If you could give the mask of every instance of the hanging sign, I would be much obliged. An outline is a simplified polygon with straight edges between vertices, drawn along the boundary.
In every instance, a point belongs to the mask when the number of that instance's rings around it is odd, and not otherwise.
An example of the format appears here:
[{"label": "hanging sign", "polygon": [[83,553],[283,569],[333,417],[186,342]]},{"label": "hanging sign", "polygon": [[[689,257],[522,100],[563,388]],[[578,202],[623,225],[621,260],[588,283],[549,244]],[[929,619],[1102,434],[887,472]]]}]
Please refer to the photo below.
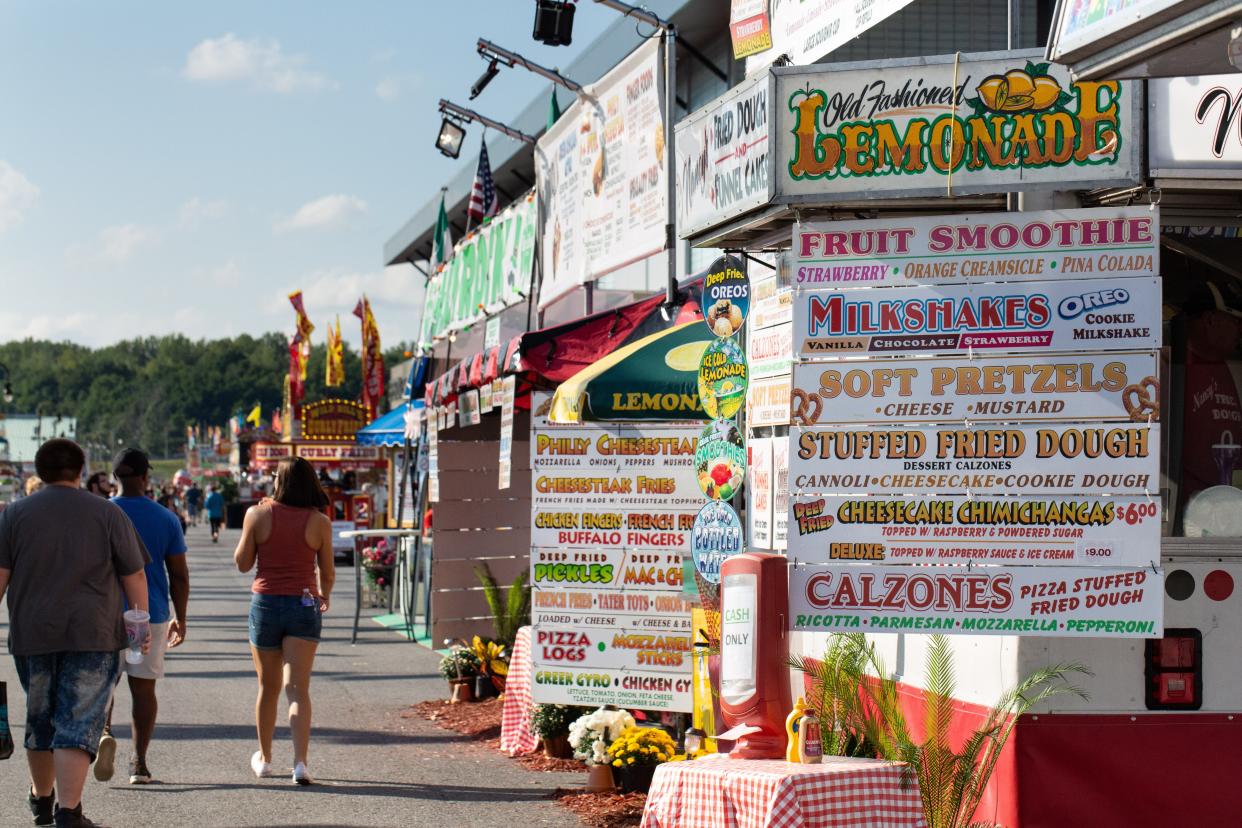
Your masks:
[{"label": "hanging sign", "polygon": [[1150,109],[1161,117],[1148,119],[1149,166],[1153,177],[1168,176],[1183,178],[1233,179],[1242,175],[1242,89],[1236,74],[1153,79],[1147,81]]},{"label": "hanging sign", "polygon": [[748,58],[746,62],[746,73],[750,75],[772,63],[781,54],[787,55],[792,64],[811,64],[860,36],[869,29],[908,5],[913,0],[871,0],[845,3],[838,0],[776,0],[772,3],[771,22],[771,47]]},{"label": "hanging sign", "polygon": [[726,255],[715,260],[705,275],[701,298],[701,305],[704,321],[717,337],[732,337],[741,330],[750,306],[750,287],[744,260],[736,256]]},{"label": "hanging sign", "polygon": [[501,382],[500,415],[499,455],[498,472],[498,488],[503,490],[509,488],[511,479],[513,426],[515,403],[516,376],[510,375],[503,378]]},{"label": "hanging sign", "polygon": [[759,285],[775,285],[777,280],[771,279],[757,284],[750,321],[752,334],[756,329],[763,329],[792,321],[793,291],[787,288],[776,291],[770,295],[759,298]]},{"label": "hanging sign", "polygon": [[924,285],[971,281],[1037,281],[1067,279],[1154,276],[1159,274],[1159,212],[1143,206],[1008,213],[987,213],[857,221],[805,223],[794,227],[794,285],[800,289]]},{"label": "hanging sign", "polygon": [[754,380],[749,385],[747,397],[747,425],[751,428],[770,426],[787,425],[790,421],[791,389],[791,377],[786,375]]},{"label": "hanging sign", "polygon": [[793,372],[794,396],[798,401],[798,425],[876,423],[890,424],[1006,421],[1043,422],[1107,421],[1160,422],[1160,386],[1158,381],[1156,351],[1026,356],[976,355],[974,359],[879,359],[860,362],[798,363]]},{"label": "hanging sign", "polygon": [[587,85],[577,100],[539,140],[535,151],[537,188],[546,207],[541,250],[543,265],[538,307],[544,308],[578,286],[665,249],[667,242],[668,207],[662,98],[663,78],[658,38],[641,45],[597,83]]},{"label": "hanging sign", "polygon": [[476,389],[469,389],[461,393],[458,398],[458,423],[461,428],[480,424],[481,420],[480,403],[480,395]]},{"label": "hanging sign", "polygon": [[711,418],[730,419],[737,413],[745,400],[748,381],[748,368],[745,356],[736,342],[731,339],[716,339],[703,351],[698,374],[698,388],[700,401],[704,411]]},{"label": "hanging sign", "polygon": [[768,0],[732,0],[730,10],[730,32],[734,59],[738,60],[771,48],[772,44],[768,6]]},{"label": "hanging sign", "polygon": [[880,291],[811,291],[796,293],[794,311],[795,354],[803,360],[861,353],[900,355],[912,352],[966,353],[984,349],[1002,349],[1015,351],[1154,350],[1161,346],[1162,300],[1159,278],[1090,279],[1035,283],[963,284],[897,288]]},{"label": "hanging sign", "polygon": [[439,417],[437,411],[432,411],[427,421],[428,453],[428,500],[432,503],[439,502],[439,480],[438,447]]},{"label": "hanging sign", "polygon": [[933,567],[837,565],[790,568],[790,611],[795,632],[901,632],[1079,637],[1159,638],[1163,635],[1164,571],[1147,568],[1103,568],[1086,570],[1076,567]]},{"label": "hanging sign", "polygon": [[730,504],[723,501],[713,500],[704,505],[694,519],[692,535],[692,554],[696,571],[706,580],[714,584],[720,584],[720,567],[724,560],[745,550],[745,542],[739,517]]},{"label": "hanging sign", "polygon": [[747,338],[747,361],[751,379],[760,379],[777,376],[788,376],[791,370],[792,340],[792,322],[768,328],[751,330]]},{"label": "hanging sign", "polygon": [[792,453],[790,473],[794,493],[946,494],[1099,493],[1145,495],[1159,489],[1160,429],[1158,425],[1125,424],[1075,425],[1040,426],[1036,425],[900,428],[880,426],[823,429],[794,427],[791,431]]},{"label": "hanging sign", "polygon": [[598,424],[567,426],[536,425],[531,441],[532,501],[531,543],[534,547],[608,549],[669,549],[690,552],[694,518],[703,501],[693,465],[699,426]]},{"label": "hanging sign", "polygon": [[1158,499],[1141,496],[1103,497],[1097,495],[1004,497],[952,495],[898,498],[889,497],[801,495],[792,501],[789,555],[811,563],[961,564],[1143,566],[1160,559],[1160,532],[1161,511]]},{"label": "hanging sign", "polygon": [[695,467],[699,489],[709,498],[715,500],[729,500],[742,488],[745,474],[746,452],[743,438],[736,424],[732,421],[718,419],[713,421],[701,432],[695,452]]},{"label": "hanging sign", "polygon": [[772,443],[773,449],[773,479],[774,483],[773,504],[773,550],[782,551],[787,549],[787,525],[790,499],[789,476],[789,451],[790,443],[787,438],[774,438]]},{"label": "hanging sign", "polygon": [[748,501],[746,510],[748,530],[747,534],[749,546],[754,549],[772,550],[773,488],[773,443],[777,441],[784,443],[786,438],[752,438],[747,441],[748,464],[747,469],[747,481]]},{"label": "hanging sign", "polygon": [[1067,68],[1043,61],[1038,51],[961,54],[868,62],[846,69],[830,66],[775,69],[775,201],[784,203],[854,201],[876,198],[956,195],[1021,190],[1081,190],[1138,182],[1143,172],[1140,136],[1142,85],[1116,81],[1071,81]]}]

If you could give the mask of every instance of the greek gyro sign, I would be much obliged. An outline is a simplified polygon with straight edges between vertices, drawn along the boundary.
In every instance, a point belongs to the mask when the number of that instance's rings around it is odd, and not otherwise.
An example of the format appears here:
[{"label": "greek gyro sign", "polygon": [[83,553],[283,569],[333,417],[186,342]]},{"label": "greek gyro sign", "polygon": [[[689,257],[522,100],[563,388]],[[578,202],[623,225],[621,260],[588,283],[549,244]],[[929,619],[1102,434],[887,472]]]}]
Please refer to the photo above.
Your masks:
[{"label": "greek gyro sign", "polygon": [[792,428],[791,490],[799,494],[871,493],[901,495],[959,493],[990,494],[1048,493],[1053,494],[1086,492],[1143,495],[1159,489],[1159,426],[1132,424],[954,428],[948,427],[899,428],[880,426],[848,428]]},{"label": "greek gyro sign", "polygon": [[854,353],[902,355],[911,352],[966,353],[981,349],[1036,351],[1100,349],[1157,349],[1161,339],[1161,290],[1158,278],[1132,278],[998,284],[965,284],[896,288],[872,291],[850,290],[807,291],[796,294],[794,310],[794,345],[799,359],[814,359]]},{"label": "greek gyro sign", "polygon": [[794,369],[794,396],[800,401],[798,425],[867,423],[925,423],[1006,421],[1105,421],[1158,422],[1160,392],[1155,351],[1128,353],[1019,356],[984,355],[973,358],[873,360],[858,363],[842,362],[798,363]]},{"label": "greek gyro sign", "polygon": [[1016,189],[1081,189],[1138,181],[1141,171],[1141,85],[1114,81],[1071,81],[1067,68],[1044,62],[1037,53],[1014,52],[890,60],[850,66],[778,67],[776,76],[774,140],[777,202],[829,201],[905,196],[995,192]]},{"label": "greek gyro sign", "polygon": [[1000,213],[803,224],[794,229],[793,251],[795,256],[793,284],[800,289],[828,287],[899,286],[968,281],[1038,281],[1068,278],[1106,278],[1153,276],[1159,274],[1159,213],[1146,207],[1119,207],[1021,213]]},{"label": "greek gyro sign", "polygon": [[1081,637],[1159,638],[1163,635],[1163,570],[1110,568],[1084,570],[1080,568],[992,567],[980,568],[840,565],[797,567],[790,570],[790,609],[795,632],[906,632]]},{"label": "greek gyro sign", "polygon": [[800,496],[792,501],[788,555],[810,562],[862,562],[869,563],[1142,566],[1159,559],[1160,506],[1157,500],[1144,497],[1104,497],[1093,495],[1057,497],[940,496],[899,498],[877,497]]},{"label": "greek gyro sign", "polygon": [[703,499],[696,480],[694,457],[699,427],[695,426],[536,426],[531,443],[532,491],[532,518],[531,541],[534,547],[690,550],[690,531]]}]

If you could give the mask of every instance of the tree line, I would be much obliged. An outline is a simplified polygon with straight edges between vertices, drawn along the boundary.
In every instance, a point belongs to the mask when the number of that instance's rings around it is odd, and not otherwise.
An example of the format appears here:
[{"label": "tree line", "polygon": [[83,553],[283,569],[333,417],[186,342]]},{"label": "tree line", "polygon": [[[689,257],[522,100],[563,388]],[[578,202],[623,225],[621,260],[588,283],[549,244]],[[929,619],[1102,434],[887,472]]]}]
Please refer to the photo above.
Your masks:
[{"label": "tree line", "polygon": [[[187,425],[222,426],[235,414],[246,414],[259,403],[266,424],[282,401],[284,378],[288,369],[288,347],[285,335],[273,332],[260,335],[196,341],[181,335],[132,339],[96,349],[72,343],[29,340],[0,344],[0,364],[7,368],[14,398],[10,404],[0,399],[0,411],[77,418],[78,441],[112,448],[120,444],[142,446],[156,456],[175,456],[182,451]],[[319,343],[312,348],[306,386],[306,401],[332,397],[358,399],[361,391],[361,362],[359,353],[345,344],[345,383],[329,390],[324,384],[326,347]],[[384,350],[386,368],[400,362],[409,345],[403,342]]]}]

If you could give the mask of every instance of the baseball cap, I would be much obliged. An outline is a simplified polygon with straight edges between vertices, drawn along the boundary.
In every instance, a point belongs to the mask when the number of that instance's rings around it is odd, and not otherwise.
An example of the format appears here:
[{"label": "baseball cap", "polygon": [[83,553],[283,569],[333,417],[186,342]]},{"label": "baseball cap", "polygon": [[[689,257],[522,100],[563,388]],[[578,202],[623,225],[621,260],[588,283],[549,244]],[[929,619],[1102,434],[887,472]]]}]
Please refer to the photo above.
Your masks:
[{"label": "baseball cap", "polygon": [[132,448],[125,448],[116,457],[113,464],[115,476],[119,478],[132,477],[139,477],[150,470],[150,462],[147,454],[140,449]]}]

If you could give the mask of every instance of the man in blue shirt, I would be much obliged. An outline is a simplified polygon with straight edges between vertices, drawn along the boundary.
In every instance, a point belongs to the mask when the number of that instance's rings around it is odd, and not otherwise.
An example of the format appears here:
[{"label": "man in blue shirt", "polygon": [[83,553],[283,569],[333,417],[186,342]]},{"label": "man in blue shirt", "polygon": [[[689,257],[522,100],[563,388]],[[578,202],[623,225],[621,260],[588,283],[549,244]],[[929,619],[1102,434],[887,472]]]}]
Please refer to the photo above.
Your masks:
[{"label": "man in blue shirt", "polygon": [[210,525],[213,543],[218,542],[220,528],[224,518],[224,498],[215,485],[209,485],[205,505]]},{"label": "man in blue shirt", "polygon": [[[156,681],[164,676],[164,657],[166,648],[179,646],[185,640],[189,582],[185,540],[180,521],[174,513],[144,495],[149,485],[150,465],[147,455],[141,450],[130,448],[119,453],[114,464],[114,474],[121,483],[122,493],[112,501],[129,517],[152,560],[145,568],[148,589],[151,637],[150,651],[139,664],[123,663],[132,697],[134,755],[130,765],[129,784],[147,784],[153,780],[147,765],[147,753],[157,717]],[[95,777],[105,782],[112,777],[116,743],[108,727],[101,739],[95,766]]]}]

